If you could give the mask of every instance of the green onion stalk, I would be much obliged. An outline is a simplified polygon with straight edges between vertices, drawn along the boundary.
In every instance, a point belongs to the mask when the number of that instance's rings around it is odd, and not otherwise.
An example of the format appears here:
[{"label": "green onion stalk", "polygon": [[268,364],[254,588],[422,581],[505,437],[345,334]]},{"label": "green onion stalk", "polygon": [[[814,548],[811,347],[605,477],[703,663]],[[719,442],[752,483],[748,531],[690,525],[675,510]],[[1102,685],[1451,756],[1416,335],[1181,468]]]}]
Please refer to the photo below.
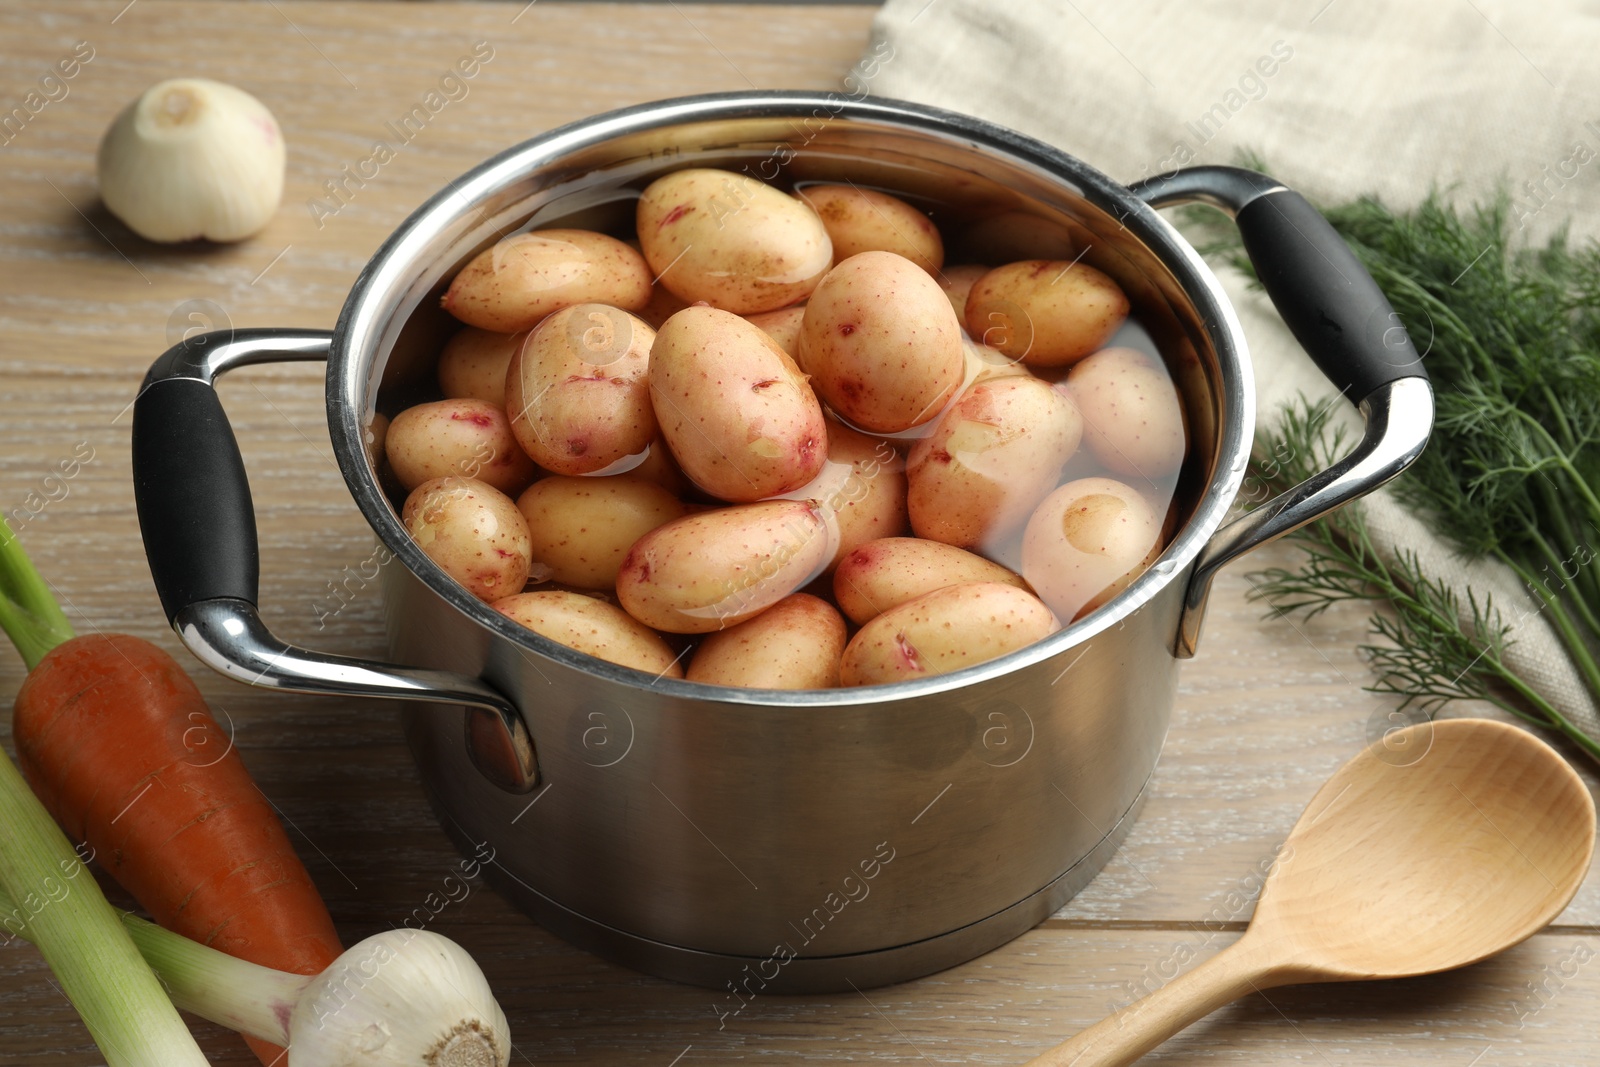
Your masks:
[{"label": "green onion stalk", "polygon": [[[186,1067],[207,1062],[163,987],[68,840],[5,753],[0,753],[0,922],[10,934],[22,933],[37,946],[111,1067]],[[11,530],[0,518],[0,626],[12,636],[30,671],[53,646],[72,637],[72,628]]]}]

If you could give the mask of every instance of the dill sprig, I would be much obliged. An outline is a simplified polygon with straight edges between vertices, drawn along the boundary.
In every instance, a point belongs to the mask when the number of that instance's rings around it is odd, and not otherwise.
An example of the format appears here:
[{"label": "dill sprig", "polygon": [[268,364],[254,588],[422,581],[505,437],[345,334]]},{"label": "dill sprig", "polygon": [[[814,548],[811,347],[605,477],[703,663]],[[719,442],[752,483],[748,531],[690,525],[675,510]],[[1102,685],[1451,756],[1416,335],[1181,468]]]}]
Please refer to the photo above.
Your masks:
[{"label": "dill sprig", "polygon": [[[1454,588],[1423,570],[1416,553],[1399,548],[1389,562],[1377,551],[1359,501],[1290,535],[1305,552],[1295,568],[1272,568],[1252,574],[1252,598],[1268,601],[1274,613],[1313,616],[1342,601],[1382,601],[1390,610],[1372,614],[1368,625],[1382,643],[1361,645],[1359,650],[1377,675],[1369,690],[1400,696],[1402,708],[1415,705],[1432,716],[1447,701],[1483,700],[1525,720],[1559,731],[1600,761],[1600,741],[1581,731],[1507,663],[1504,653],[1512,642],[1511,629],[1490,597],[1469,590],[1465,613]],[[1258,434],[1254,466],[1257,476],[1276,488],[1287,488],[1329,465],[1348,446],[1342,428],[1328,428],[1330,406],[1302,402],[1285,410],[1278,426]]]},{"label": "dill sprig", "polygon": [[[1600,667],[1593,644],[1600,631],[1600,350],[1600,248],[1574,249],[1563,232],[1540,248],[1518,244],[1507,198],[1459,212],[1436,193],[1413,211],[1397,212],[1368,197],[1325,212],[1390,299],[1399,320],[1425,359],[1436,393],[1437,415],[1434,437],[1418,462],[1394,484],[1398,496],[1464,557],[1496,559],[1512,570],[1538,602],[1591,693],[1600,699]],[[1600,742],[1578,729],[1504,662],[1512,628],[1488,599],[1469,591],[1466,606],[1439,576],[1424,573],[1415,555],[1400,550],[1388,564],[1374,550],[1358,507],[1301,531],[1296,537],[1309,553],[1299,569],[1266,571],[1259,591],[1278,611],[1317,612],[1343,599],[1385,600],[1394,611],[1373,616],[1373,631],[1385,641],[1364,649],[1379,678],[1374,687],[1432,710],[1450,700],[1481,699],[1563,732],[1600,760]],[[1294,456],[1296,464],[1273,458],[1261,475],[1280,485],[1310,473],[1309,457],[1325,461],[1345,443],[1328,434],[1326,411],[1301,405],[1258,441],[1258,457]],[[1214,229],[1210,250],[1249,274],[1251,266],[1233,234]]]}]

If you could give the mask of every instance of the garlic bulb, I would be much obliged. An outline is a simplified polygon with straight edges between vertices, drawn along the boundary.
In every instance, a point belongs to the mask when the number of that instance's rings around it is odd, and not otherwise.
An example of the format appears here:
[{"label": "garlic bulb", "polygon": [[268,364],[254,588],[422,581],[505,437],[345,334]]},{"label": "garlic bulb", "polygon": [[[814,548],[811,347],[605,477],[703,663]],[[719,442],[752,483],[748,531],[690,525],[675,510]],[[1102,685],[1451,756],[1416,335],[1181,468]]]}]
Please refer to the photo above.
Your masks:
[{"label": "garlic bulb", "polygon": [[271,112],[255,97],[233,86],[205,79],[171,79],[152,86],[118,116],[100,142],[97,164],[101,195],[107,208],[139,235],[157,242],[179,242],[203,237],[216,241],[237,241],[262,229],[275,212],[281,199],[285,168],[285,146],[279,127]]},{"label": "garlic bulb", "polygon": [[508,1067],[511,1051],[509,1026],[479,967],[465,951],[447,938],[426,931],[404,928],[373,935],[347,951],[307,985],[295,1004],[289,1023],[291,1066],[336,1067],[347,1064],[407,1067]]}]

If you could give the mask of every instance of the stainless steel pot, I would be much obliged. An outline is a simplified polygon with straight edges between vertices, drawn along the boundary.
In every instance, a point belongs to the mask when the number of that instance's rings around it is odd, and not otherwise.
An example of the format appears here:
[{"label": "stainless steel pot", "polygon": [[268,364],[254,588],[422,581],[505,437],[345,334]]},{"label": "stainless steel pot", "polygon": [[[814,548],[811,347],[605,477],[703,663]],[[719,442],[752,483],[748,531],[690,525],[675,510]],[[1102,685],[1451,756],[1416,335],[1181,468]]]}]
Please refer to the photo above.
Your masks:
[{"label": "stainless steel pot", "polygon": [[[189,339],[155,362],[135,407],[134,474],[147,553],[164,607],[181,638],[206,664],[250,685],[405,699],[407,737],[446,828],[515,902],[564,937],[645,971],[722,988],[719,1011],[734,1012],[756,992],[868,987],[932,972],[988,951],[1047,917],[1096,873],[1129,829],[1166,733],[1180,660],[1194,654],[1211,577],[1226,562],[1384,483],[1417,457],[1431,429],[1433,396],[1416,355],[1382,296],[1326,222],[1298,196],[1259,174],[1215,166],[1180,171],[1128,188],[1049,146],[963,115],[904,103],[827,94],[754,92],[674,100],[617,111],[552,131],[497,156],[450,184],[401,226],[358,276],[334,332],[247,329]],[[577,212],[605,225],[656,175],[693,164],[803,180],[849,178],[941,204],[952,219],[1004,211],[1072,232],[1096,265],[1119,279],[1162,346],[1182,392],[1193,442],[1182,526],[1160,560],[1108,605],[1035,646],[954,674],[884,687],[810,692],[741,691],[657,678],[591,659],[519,628],[459,588],[410,541],[382,489],[365,434],[373,413],[418,392],[449,325],[436,298],[464,261],[511,231]],[[255,527],[243,463],[211,383],[223,371],[260,361],[328,359],[327,405],[334,450],[353,497],[393,560],[382,568],[393,663],[364,662],[292,647],[274,638],[258,619]],[[1224,526],[1246,470],[1255,414],[1245,340],[1213,274],[1155,207],[1204,200],[1235,216],[1265,284],[1305,347],[1366,417],[1366,434],[1353,454],[1305,484]]]}]

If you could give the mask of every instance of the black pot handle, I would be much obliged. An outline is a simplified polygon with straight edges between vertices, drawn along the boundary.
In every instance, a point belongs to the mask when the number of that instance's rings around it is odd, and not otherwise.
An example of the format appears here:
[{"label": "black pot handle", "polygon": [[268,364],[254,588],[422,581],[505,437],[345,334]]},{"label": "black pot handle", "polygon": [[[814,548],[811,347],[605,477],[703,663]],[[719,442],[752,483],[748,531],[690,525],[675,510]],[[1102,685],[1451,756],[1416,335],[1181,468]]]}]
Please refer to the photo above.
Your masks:
[{"label": "black pot handle", "polygon": [[1303,197],[1265,175],[1239,168],[1206,166],[1177,171],[1136,184],[1131,191],[1153,207],[1202,201],[1233,216],[1261,283],[1296,338],[1321,371],[1362,414],[1366,429],[1357,447],[1334,464],[1221,528],[1202,551],[1189,580],[1175,651],[1180,658],[1194,655],[1212,581],[1219,569],[1239,556],[1313,521],[1395,478],[1421,454],[1433,427],[1433,395],[1422,361],[1388,300],[1338,233]]},{"label": "black pot handle", "polygon": [[1262,285],[1290,330],[1324,375],[1356,405],[1384,384],[1408,377],[1427,377],[1422,361],[1387,298],[1339,234],[1305,198],[1265,175],[1235,167],[1195,167],[1140,182],[1132,191],[1155,208],[1193,200],[1208,203],[1232,215]]},{"label": "black pot handle", "polygon": [[137,513],[154,583],[166,615],[185,645],[208,666],[247,684],[297,691],[395,698],[473,707],[467,718],[467,745],[477,765],[494,783],[513,792],[528,792],[539,782],[532,740],[515,705],[481,680],[464,675],[318,653],[281,642],[264,626],[257,611],[259,556],[253,505],[241,452],[213,385],[218,374],[242,366],[269,362],[326,360],[333,336],[323,331],[251,329],[218,331],[187,338],[155,361],[133,406],[132,457]]}]

